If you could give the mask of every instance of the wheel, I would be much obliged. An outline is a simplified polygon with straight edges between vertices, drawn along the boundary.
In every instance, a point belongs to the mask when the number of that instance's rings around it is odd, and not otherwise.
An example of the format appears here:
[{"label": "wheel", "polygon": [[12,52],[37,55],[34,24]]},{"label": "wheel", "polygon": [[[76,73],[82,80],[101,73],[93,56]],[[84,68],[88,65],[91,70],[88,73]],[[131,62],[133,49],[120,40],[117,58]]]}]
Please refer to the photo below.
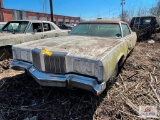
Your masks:
[{"label": "wheel", "polygon": [[26,70],[25,69],[25,74],[28,80],[32,80],[33,78],[30,73]]},{"label": "wheel", "polygon": [[107,85],[111,85],[115,83],[116,82],[119,71],[119,64],[117,63],[115,67],[114,72],[113,72],[111,77],[107,83]]}]

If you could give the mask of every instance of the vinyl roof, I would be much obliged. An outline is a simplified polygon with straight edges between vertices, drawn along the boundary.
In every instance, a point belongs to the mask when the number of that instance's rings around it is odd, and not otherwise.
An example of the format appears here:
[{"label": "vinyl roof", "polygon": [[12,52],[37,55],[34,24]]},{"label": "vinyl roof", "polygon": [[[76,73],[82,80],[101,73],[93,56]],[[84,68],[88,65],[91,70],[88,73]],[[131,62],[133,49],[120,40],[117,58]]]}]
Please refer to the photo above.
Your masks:
[{"label": "vinyl roof", "polygon": [[120,20],[110,19],[106,20],[108,19],[98,19],[96,20],[92,20],[80,22],[81,23],[126,23]]}]

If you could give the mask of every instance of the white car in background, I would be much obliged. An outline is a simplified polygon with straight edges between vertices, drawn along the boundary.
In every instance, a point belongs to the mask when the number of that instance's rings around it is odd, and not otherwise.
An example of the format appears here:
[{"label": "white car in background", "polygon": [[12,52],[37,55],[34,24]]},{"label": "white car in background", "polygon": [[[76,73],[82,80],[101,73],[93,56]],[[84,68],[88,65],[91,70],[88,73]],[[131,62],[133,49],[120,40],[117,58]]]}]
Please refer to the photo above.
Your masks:
[{"label": "white car in background", "polygon": [[[39,39],[49,38],[53,37],[52,38],[60,36],[64,36],[68,35],[68,31],[70,30],[62,30],[58,27],[52,22],[48,21],[32,20],[18,20],[14,21],[10,21],[5,25],[4,26],[1,31],[0,36],[0,56],[2,56],[5,58],[12,55],[6,53],[11,53],[11,49],[12,45],[14,45],[30,41],[38,40]],[[7,51],[9,52],[6,52]]]}]

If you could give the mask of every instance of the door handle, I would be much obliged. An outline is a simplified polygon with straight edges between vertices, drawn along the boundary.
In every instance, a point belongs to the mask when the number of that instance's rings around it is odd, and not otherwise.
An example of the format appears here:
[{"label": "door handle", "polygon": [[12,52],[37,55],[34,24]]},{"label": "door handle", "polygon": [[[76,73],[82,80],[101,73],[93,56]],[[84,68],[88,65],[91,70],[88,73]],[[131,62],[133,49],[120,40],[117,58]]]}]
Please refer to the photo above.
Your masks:
[{"label": "door handle", "polygon": [[46,34],[42,36],[41,39],[43,39],[47,37],[47,35]]}]

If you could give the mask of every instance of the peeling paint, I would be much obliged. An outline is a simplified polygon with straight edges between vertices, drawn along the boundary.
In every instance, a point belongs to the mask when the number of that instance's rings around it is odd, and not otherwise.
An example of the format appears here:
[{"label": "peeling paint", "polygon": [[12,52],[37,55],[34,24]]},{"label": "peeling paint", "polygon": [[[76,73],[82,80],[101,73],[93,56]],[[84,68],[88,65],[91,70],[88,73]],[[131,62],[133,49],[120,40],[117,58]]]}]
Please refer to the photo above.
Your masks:
[{"label": "peeling paint", "polygon": [[77,56],[92,59],[99,59],[103,57],[109,50],[118,44],[122,42],[116,39],[112,39],[97,37],[93,37],[75,36],[64,36],[66,37],[61,37],[53,39],[54,38],[49,38],[44,41],[45,40],[40,40],[32,42],[24,43],[20,45],[17,45],[17,47],[24,48],[30,46],[31,49],[35,48],[39,48],[42,49],[43,47],[49,50],[57,52],[66,52],[71,56]]}]

